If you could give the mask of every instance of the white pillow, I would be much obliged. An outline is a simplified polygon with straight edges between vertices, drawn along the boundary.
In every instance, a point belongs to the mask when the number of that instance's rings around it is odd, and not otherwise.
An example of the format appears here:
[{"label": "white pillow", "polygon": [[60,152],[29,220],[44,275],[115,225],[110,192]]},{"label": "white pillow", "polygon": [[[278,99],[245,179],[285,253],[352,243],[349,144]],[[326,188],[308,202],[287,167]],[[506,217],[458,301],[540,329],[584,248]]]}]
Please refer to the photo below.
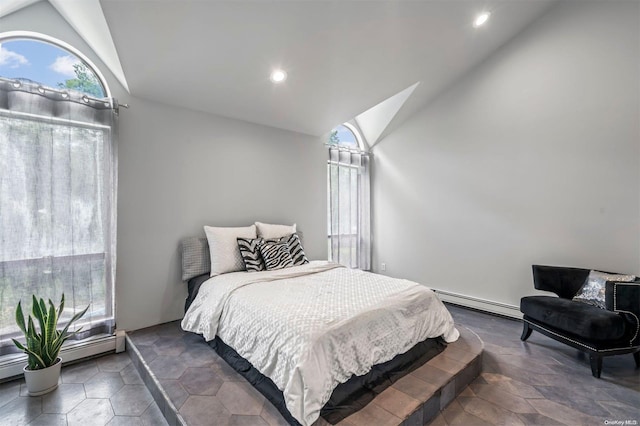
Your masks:
[{"label": "white pillow", "polygon": [[267,239],[272,239],[279,238],[296,233],[296,224],[290,225],[292,226],[286,225],[268,224],[259,222],[255,222],[257,229],[258,236]]},{"label": "white pillow", "polygon": [[208,242],[211,261],[211,269],[210,276],[212,277],[220,274],[245,270],[245,265],[238,246],[237,238],[250,238],[252,239],[257,237],[255,224],[247,227],[214,227],[204,226]]}]

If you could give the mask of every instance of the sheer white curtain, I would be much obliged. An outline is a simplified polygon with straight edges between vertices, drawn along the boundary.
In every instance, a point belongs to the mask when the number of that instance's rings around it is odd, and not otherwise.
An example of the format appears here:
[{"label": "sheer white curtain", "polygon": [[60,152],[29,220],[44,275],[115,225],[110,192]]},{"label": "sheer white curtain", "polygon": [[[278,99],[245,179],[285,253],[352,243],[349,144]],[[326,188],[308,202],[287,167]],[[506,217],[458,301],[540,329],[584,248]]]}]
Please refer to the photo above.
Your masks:
[{"label": "sheer white curtain", "polygon": [[24,82],[2,80],[0,84],[0,353],[11,351],[10,337],[19,331],[15,323],[15,309],[19,300],[31,311],[31,294],[51,300],[57,305],[63,292],[66,300],[62,321],[88,305],[90,309],[81,321],[85,336],[102,332],[110,332],[113,326],[113,290],[115,265],[116,195],[116,115],[111,101],[90,99],[77,92],[64,93]]},{"label": "sheer white curtain", "polygon": [[330,260],[340,263],[351,268],[367,270],[371,269],[370,228],[370,160],[368,152],[329,145],[328,178],[329,192],[328,196],[329,212],[328,216],[329,254]]}]

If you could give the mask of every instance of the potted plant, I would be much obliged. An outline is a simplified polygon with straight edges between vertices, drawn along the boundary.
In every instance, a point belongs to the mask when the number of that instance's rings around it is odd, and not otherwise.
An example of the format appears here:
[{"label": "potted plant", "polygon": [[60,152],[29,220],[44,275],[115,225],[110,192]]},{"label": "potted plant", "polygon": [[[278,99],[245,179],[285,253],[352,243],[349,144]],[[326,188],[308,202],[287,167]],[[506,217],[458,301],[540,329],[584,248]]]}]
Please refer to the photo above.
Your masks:
[{"label": "potted plant", "polygon": [[[58,355],[63,343],[82,329],[69,333],[68,328],[87,312],[89,305],[82,312],[76,313],[62,330],[57,330],[57,324],[64,307],[64,293],[57,311],[51,300],[48,301],[49,306],[48,310],[43,298],[38,300],[33,294],[33,307],[32,311],[33,317],[29,315],[26,325],[20,301],[16,310],[16,321],[18,326],[24,334],[26,341],[25,345],[12,338],[15,345],[27,355],[29,361],[23,370],[29,395],[36,396],[51,392],[57,388],[61,367],[61,359]],[[34,318],[39,324],[40,334],[36,329]]]}]

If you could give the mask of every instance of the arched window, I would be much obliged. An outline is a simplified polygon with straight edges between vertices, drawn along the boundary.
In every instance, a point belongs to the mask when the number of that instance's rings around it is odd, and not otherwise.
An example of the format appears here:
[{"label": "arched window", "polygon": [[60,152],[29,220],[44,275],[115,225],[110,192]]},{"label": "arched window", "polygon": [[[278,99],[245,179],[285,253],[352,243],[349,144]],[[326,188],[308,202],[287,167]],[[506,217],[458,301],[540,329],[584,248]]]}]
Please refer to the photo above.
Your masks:
[{"label": "arched window", "polygon": [[348,123],[343,124],[338,126],[332,130],[329,140],[329,144],[338,145],[351,148],[363,150],[364,152],[365,148],[361,136],[357,129],[352,125]]},{"label": "arched window", "polygon": [[349,123],[345,123],[333,129],[329,137],[328,186],[328,246],[329,260],[343,264],[349,267],[367,270],[370,269],[370,212],[369,189],[369,155],[364,148],[364,143],[357,129]]},{"label": "arched window", "polygon": [[95,98],[104,98],[109,96],[106,84],[94,65],[85,57],[70,46],[46,36],[26,33],[9,33],[0,38],[0,77],[18,81],[37,84],[51,89],[76,91]]},{"label": "arched window", "polygon": [[63,42],[40,34],[11,32],[0,35],[0,236],[0,354],[14,350],[10,338],[21,336],[14,318],[16,305],[21,299],[25,310],[30,310],[32,294],[58,303],[64,293],[65,306],[60,318],[62,324],[89,305],[89,309],[77,325],[83,327],[82,337],[104,333],[111,334],[114,323],[115,236],[116,194],[115,105],[105,81],[98,69],[80,52]]}]

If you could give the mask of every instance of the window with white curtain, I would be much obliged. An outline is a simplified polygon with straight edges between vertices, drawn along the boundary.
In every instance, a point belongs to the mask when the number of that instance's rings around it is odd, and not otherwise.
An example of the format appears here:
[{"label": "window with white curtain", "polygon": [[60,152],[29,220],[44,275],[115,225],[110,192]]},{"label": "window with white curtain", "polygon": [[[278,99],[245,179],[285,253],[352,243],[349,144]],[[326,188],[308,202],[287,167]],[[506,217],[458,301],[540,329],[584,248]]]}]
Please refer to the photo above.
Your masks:
[{"label": "window with white curtain", "polygon": [[81,337],[112,331],[114,315],[114,283],[116,235],[116,103],[108,95],[108,89],[92,65],[68,49],[44,40],[24,38],[3,40],[0,34],[0,48],[3,56],[11,61],[0,64],[0,353],[14,351],[10,338],[20,334],[15,321],[15,309],[20,300],[29,312],[33,294],[58,304],[64,292],[65,306],[61,323],[89,305],[89,309],[78,325],[84,326]]},{"label": "window with white curtain", "polygon": [[335,261],[351,268],[369,270],[371,265],[370,244],[370,202],[369,173],[370,161],[369,154],[365,149],[361,138],[355,127],[346,123],[334,129],[331,133],[328,145],[329,154],[328,169],[328,242],[329,260]]}]

